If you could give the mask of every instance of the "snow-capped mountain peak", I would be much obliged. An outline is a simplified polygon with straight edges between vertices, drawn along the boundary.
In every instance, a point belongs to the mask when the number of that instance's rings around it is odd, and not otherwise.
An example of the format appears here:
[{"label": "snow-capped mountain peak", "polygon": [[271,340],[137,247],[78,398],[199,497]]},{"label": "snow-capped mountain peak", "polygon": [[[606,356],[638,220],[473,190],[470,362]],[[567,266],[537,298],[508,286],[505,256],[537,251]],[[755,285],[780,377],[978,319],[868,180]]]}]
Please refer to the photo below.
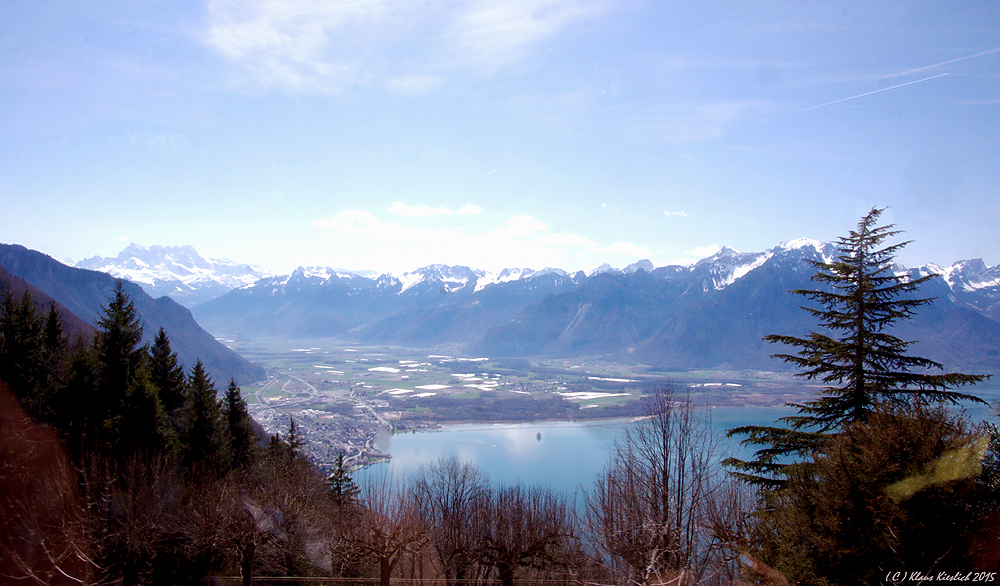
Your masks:
[{"label": "snow-capped mountain peak", "polygon": [[597,267],[587,274],[588,277],[593,277],[602,273],[615,271],[619,271],[607,263],[603,263]]},{"label": "snow-capped mountain peak", "polygon": [[529,268],[506,268],[497,273],[484,273],[478,278],[473,292],[478,292],[488,286],[522,280],[530,280],[554,274],[563,277],[568,277],[569,273],[561,269],[551,267],[547,267],[537,271]]},{"label": "snow-capped mountain peak", "polygon": [[[716,253],[691,265],[680,265],[656,268],[649,260],[643,259],[618,270],[604,263],[586,275],[581,272],[571,277],[565,270],[549,267],[539,270],[522,267],[489,272],[458,265],[432,264],[399,274],[353,271],[325,266],[300,266],[288,275],[274,276],[261,268],[224,259],[203,258],[192,246],[143,246],[133,242],[115,257],[94,257],[75,263],[77,267],[98,270],[138,283],[154,296],[168,295],[189,308],[237,288],[252,289],[258,282],[274,296],[287,287],[303,290],[311,286],[344,287],[354,296],[364,290],[378,290],[398,295],[422,295],[422,291],[441,293],[476,293],[489,287],[536,279],[549,275],[582,280],[604,273],[630,276],[641,270],[661,278],[676,279],[688,274],[696,278],[697,287],[706,291],[723,289],[771,263],[787,264],[799,271],[812,272],[813,268],[801,260],[806,259],[832,262],[838,253],[834,245],[807,238],[801,238],[779,244],[762,252],[741,252],[727,245]],[[981,258],[956,262],[946,268],[931,263],[911,269],[900,266],[891,267],[893,272],[902,277],[913,278],[933,274],[938,274],[956,297],[964,299],[972,295],[988,294],[996,298],[1000,308],[1000,266],[988,267]]]},{"label": "snow-capped mountain peak", "polygon": [[970,292],[983,289],[1000,287],[1000,265],[988,267],[981,258],[957,261],[948,267],[943,268],[932,264],[925,265],[928,269],[939,273],[953,291],[963,291]]},{"label": "snow-capped mountain peak", "polygon": [[488,286],[528,278],[536,272],[531,269],[527,268],[506,268],[497,273],[493,274],[489,273],[478,279],[473,292],[477,292]]},{"label": "snow-capped mountain peak", "polygon": [[474,270],[464,266],[456,265],[433,264],[404,273],[397,277],[401,285],[400,294],[424,282],[433,282],[442,284],[447,292],[459,290],[487,275],[484,271]]},{"label": "snow-capped mountain peak", "polygon": [[[799,263],[803,259],[831,262],[837,252],[833,245],[806,238],[801,238],[788,242],[783,242],[771,249],[761,252],[742,252],[727,246],[711,256],[700,260],[688,268],[693,272],[700,272],[706,274],[701,284],[704,290],[722,290],[771,261]],[[802,268],[808,270],[807,266],[800,264]]]},{"label": "snow-capped mountain peak", "polygon": [[816,250],[821,250],[827,245],[819,241],[807,238],[800,238],[795,240],[779,243],[776,248],[783,250],[795,250],[810,247]]},{"label": "snow-capped mountain peak", "polygon": [[632,274],[640,270],[651,273],[655,268],[652,262],[647,259],[642,259],[625,267],[622,272],[626,274]]},{"label": "snow-capped mountain peak", "polygon": [[727,287],[761,265],[773,256],[773,251],[742,253],[733,248],[727,246],[711,256],[700,260],[691,267],[692,272],[706,272],[702,287],[705,291],[712,290],[719,290]]},{"label": "snow-capped mountain peak", "polygon": [[286,278],[286,283],[300,279],[326,281],[334,274],[334,270],[330,267],[316,266],[299,266]]},{"label": "snow-capped mountain peak", "polygon": [[191,246],[144,246],[136,243],[132,243],[115,257],[103,257],[95,256],[76,263],[76,267],[104,272],[139,284],[154,297],[169,295],[179,302],[189,307],[223,294],[229,290],[250,285],[272,273],[259,267],[235,262],[228,259],[212,259],[203,257]]}]

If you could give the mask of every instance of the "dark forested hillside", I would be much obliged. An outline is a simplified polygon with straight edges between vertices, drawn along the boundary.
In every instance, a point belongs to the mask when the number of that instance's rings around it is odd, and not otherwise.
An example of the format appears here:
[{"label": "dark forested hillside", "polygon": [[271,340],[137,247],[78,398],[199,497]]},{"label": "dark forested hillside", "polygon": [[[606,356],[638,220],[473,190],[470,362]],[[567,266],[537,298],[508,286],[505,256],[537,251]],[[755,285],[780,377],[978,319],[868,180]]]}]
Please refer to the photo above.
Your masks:
[{"label": "dark forested hillside", "polygon": [[[180,362],[189,368],[200,358],[207,370],[216,380],[227,380],[233,376],[240,382],[250,382],[264,377],[264,370],[241,357],[222,344],[198,325],[189,311],[167,297],[153,299],[136,284],[125,282],[124,289],[133,301],[144,326],[144,342],[151,342],[159,329],[163,328],[178,349]],[[0,248],[0,266],[13,275],[22,279],[59,303],[88,324],[92,324],[101,314],[101,309],[115,288],[115,279],[105,273],[69,267],[42,253],[17,245],[2,244]]]},{"label": "dark forested hillside", "polygon": [[12,275],[0,265],[0,295],[5,294],[8,290],[15,299],[20,299],[26,290],[27,290],[38,307],[39,313],[43,315],[48,313],[51,307],[55,306],[57,312],[62,321],[63,331],[71,339],[81,336],[90,340],[94,332],[93,326],[70,311],[65,307],[37,288],[18,277]]}]

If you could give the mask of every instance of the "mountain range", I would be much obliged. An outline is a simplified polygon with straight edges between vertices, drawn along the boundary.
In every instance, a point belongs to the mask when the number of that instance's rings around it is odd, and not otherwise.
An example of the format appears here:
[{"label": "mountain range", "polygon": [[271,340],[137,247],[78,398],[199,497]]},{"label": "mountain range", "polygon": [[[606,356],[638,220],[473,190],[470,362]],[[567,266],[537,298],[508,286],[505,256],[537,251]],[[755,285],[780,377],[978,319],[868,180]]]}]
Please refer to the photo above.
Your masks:
[{"label": "mountain range", "polygon": [[[493,356],[599,356],[666,369],[719,368],[777,370],[784,366],[769,355],[785,350],[761,341],[767,334],[807,335],[816,323],[800,306],[806,301],[789,290],[817,287],[810,278],[815,271],[805,260],[830,260],[836,252],[832,245],[802,238],[762,252],[739,252],[729,247],[692,265],[655,267],[645,260],[620,270],[602,266],[588,274],[555,270],[507,269],[495,274],[460,266],[432,265],[397,276],[385,274],[373,278],[331,268],[300,267],[288,275],[267,277],[192,308],[200,324],[217,335],[291,338],[336,337],[353,342],[417,347],[446,346],[465,353]],[[977,258],[945,267],[927,265],[911,269],[895,267],[897,274],[938,274],[920,289],[920,296],[937,298],[909,321],[897,326],[900,337],[918,341],[911,350],[953,368],[981,372],[999,372],[1000,364],[1000,267],[989,267]]]},{"label": "mountain range", "polygon": [[[222,388],[232,376],[241,384],[263,379],[265,375],[264,369],[246,360],[218,341],[195,321],[190,311],[165,295],[155,299],[134,283],[125,280],[124,289],[131,299],[144,326],[144,342],[151,343],[161,326],[167,334],[180,362],[190,369],[197,359],[201,359],[206,369]],[[44,303],[54,300],[60,307],[74,315],[88,328],[97,322],[114,289],[116,278],[106,273],[67,266],[44,254],[18,245],[0,244],[0,266],[6,273],[15,277],[15,292],[20,283],[31,287],[33,294],[42,293],[38,300]]]},{"label": "mountain range", "polygon": [[103,257],[95,256],[76,263],[74,267],[103,272],[138,284],[152,297],[168,296],[186,307],[191,307],[224,294],[232,289],[250,285],[271,274],[262,268],[234,262],[227,259],[210,259],[202,257],[192,246],[144,246],[132,243],[115,257]]}]

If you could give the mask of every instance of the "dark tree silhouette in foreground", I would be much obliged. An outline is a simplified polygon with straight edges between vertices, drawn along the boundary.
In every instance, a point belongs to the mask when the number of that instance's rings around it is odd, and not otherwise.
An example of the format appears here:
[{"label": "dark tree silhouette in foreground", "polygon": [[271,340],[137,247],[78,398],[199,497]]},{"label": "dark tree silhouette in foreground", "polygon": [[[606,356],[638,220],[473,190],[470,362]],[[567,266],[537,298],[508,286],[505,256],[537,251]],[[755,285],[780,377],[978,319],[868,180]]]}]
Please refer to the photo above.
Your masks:
[{"label": "dark tree silhouette in foreground", "polygon": [[884,244],[901,232],[890,225],[878,226],[877,221],[885,209],[873,208],[848,235],[837,241],[837,257],[829,261],[808,261],[817,271],[811,279],[825,286],[821,289],[793,291],[820,306],[803,308],[816,318],[824,331],[812,331],[807,338],[771,334],[765,340],[799,349],[797,354],[777,354],[773,356],[802,368],[799,376],[828,383],[820,398],[799,405],[799,415],[782,418],[788,428],[748,426],[731,429],[729,435],[746,435],[743,445],[760,446],[753,461],[727,460],[741,479],[766,487],[785,486],[784,471],[790,460],[811,454],[827,439],[852,422],[863,422],[881,404],[902,406],[925,402],[984,401],[975,396],[950,390],[984,380],[989,376],[954,373],[938,374],[930,371],[942,369],[942,365],[926,358],[911,356],[906,353],[913,341],[904,341],[892,334],[891,328],[895,323],[912,318],[917,308],[931,303],[933,299],[912,297],[918,286],[937,275],[928,275],[914,279],[898,276],[892,270],[894,257],[908,242]]},{"label": "dark tree silhouette in foreground", "polygon": [[222,405],[229,443],[229,464],[232,468],[241,470],[249,467],[256,457],[257,447],[257,440],[254,433],[250,416],[248,412],[246,403],[241,394],[240,388],[236,383],[235,378],[231,378],[224,397]]}]

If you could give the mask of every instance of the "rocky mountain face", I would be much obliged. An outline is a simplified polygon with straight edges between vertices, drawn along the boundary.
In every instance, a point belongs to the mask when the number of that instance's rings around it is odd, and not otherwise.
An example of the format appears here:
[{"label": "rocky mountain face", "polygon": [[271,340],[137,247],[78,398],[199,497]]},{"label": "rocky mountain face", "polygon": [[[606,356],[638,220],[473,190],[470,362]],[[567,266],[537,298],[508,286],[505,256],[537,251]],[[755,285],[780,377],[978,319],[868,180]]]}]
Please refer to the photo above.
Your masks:
[{"label": "rocky mountain face", "polygon": [[[150,344],[161,327],[165,330],[180,361],[189,369],[199,357],[219,387],[223,388],[232,375],[242,384],[265,378],[264,369],[247,361],[218,341],[195,321],[190,311],[168,297],[153,298],[135,283],[125,281],[125,291],[131,298],[144,325],[144,341]],[[102,272],[69,267],[39,252],[17,245],[0,244],[0,267],[39,290],[88,324],[94,324],[110,298],[115,285],[115,277]]]},{"label": "rocky mountain face", "polygon": [[235,288],[251,285],[269,273],[259,267],[238,263],[225,259],[209,259],[202,257],[192,246],[144,246],[132,243],[115,257],[92,257],[76,263],[75,267],[103,272],[138,284],[152,297],[168,296],[187,308],[222,295]]},{"label": "rocky mountain face", "polygon": [[[301,268],[286,276],[266,278],[194,308],[195,317],[210,331],[227,336],[336,337],[359,342],[412,346],[453,345],[470,353],[494,356],[563,356],[598,355],[665,368],[728,368],[781,369],[784,365],[769,355],[789,350],[762,342],[767,334],[807,335],[817,324],[800,306],[806,301],[789,290],[817,287],[810,279],[815,270],[806,260],[829,261],[837,251],[830,245],[802,238],[762,252],[740,252],[727,248],[692,265],[656,267],[644,260],[620,270],[604,266],[588,275],[557,270],[507,269],[496,275],[460,266],[433,265],[399,276],[385,275],[373,279],[328,268]],[[930,265],[897,271],[917,275],[933,272],[942,276],[924,284],[918,295],[937,298],[911,321],[898,326],[900,337],[920,341],[912,349],[954,369],[996,373],[1000,366],[1000,270],[974,259],[943,268]]]},{"label": "rocky mountain face", "polygon": [[930,265],[921,268],[925,271],[930,271],[942,275],[942,279],[948,284],[949,294],[954,296],[957,302],[966,304],[994,320],[1000,320],[1000,265],[989,267],[980,259],[972,259],[958,262],[946,268]]}]

